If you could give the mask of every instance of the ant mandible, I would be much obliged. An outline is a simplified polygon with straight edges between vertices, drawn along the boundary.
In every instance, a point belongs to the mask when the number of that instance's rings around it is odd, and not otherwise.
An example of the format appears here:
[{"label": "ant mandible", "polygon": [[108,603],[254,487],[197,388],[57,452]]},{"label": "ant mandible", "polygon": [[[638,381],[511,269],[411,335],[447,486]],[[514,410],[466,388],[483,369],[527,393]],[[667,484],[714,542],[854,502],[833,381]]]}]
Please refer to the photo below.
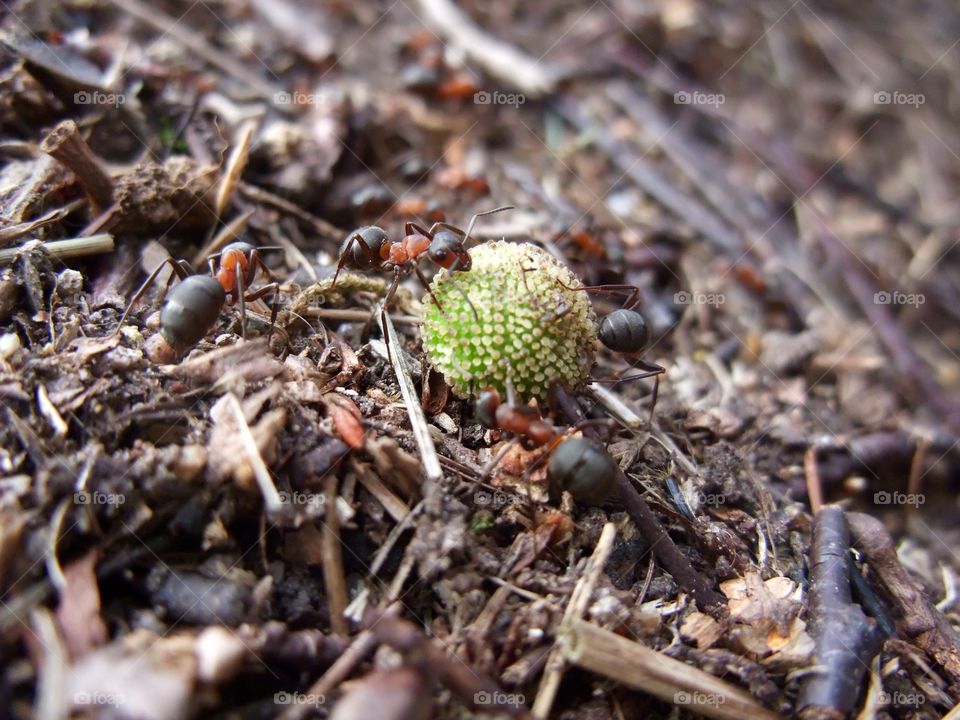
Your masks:
[{"label": "ant mandible", "polygon": [[224,304],[240,305],[242,337],[246,340],[246,303],[259,299],[272,292],[273,296],[269,339],[272,334],[278,310],[279,286],[274,280],[255,291],[247,290],[253,283],[259,270],[272,277],[261,256],[262,251],[282,249],[276,246],[258,248],[246,242],[233,242],[208,258],[209,275],[193,275],[191,266],[184,260],[164,259],[148,277],[133,296],[122,316],[115,332],[119,331],[134,306],[167,264],[174,272],[167,281],[168,289],[174,274],[181,280],[166,296],[160,312],[160,335],[167,345],[159,354],[165,357],[180,355],[204,337],[216,321]]},{"label": "ant mandible", "polygon": [[[495,388],[486,388],[479,393],[475,408],[478,419],[486,427],[511,433],[524,439],[529,447],[549,446],[546,453],[548,457],[547,475],[554,495],[565,489],[579,502],[587,504],[601,504],[612,495],[617,483],[617,467],[612,457],[598,442],[581,436],[571,437],[562,433],[543,418],[538,409],[530,405],[518,404],[514,394],[512,384],[507,382],[508,401],[504,403]],[[485,476],[504,454],[499,453],[481,475]],[[577,425],[575,429],[594,422],[589,420]]]},{"label": "ant mandible", "polygon": [[333,287],[343,266],[358,270],[394,270],[394,278],[383,300],[383,307],[387,306],[394,294],[404,272],[412,269],[438,306],[440,306],[418,264],[425,254],[437,265],[452,271],[468,271],[471,266],[471,258],[465,246],[478,218],[510,209],[514,206],[504,206],[474,214],[466,231],[445,222],[435,222],[428,230],[410,221],[404,224],[405,237],[399,241],[391,241],[385,231],[377,226],[369,226],[353,231],[344,242],[333,280]]}]

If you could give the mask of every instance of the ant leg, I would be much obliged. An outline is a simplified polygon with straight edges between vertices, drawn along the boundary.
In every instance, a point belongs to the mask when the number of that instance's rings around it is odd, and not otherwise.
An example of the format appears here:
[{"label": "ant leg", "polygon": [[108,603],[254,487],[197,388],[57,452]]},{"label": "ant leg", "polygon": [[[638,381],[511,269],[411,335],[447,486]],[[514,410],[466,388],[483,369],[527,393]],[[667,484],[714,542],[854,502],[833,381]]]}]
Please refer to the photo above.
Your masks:
[{"label": "ant leg", "polygon": [[637,286],[629,285],[610,285],[588,286],[571,287],[566,285],[558,278],[557,281],[561,286],[570,291],[581,291],[594,292],[601,294],[629,293],[628,297],[622,308],[632,308],[638,303],[640,290]]},{"label": "ant leg", "polygon": [[276,277],[263,260],[262,251],[267,250],[279,250],[283,248],[277,246],[265,246],[267,247],[256,248],[251,252],[250,259],[250,276],[248,279],[251,283],[258,267],[270,281],[277,281]]},{"label": "ant leg", "polygon": [[148,277],[136,292],[130,301],[121,318],[114,333],[115,335],[119,332],[136,302],[142,297],[148,288],[156,279],[165,266],[169,265],[173,269],[171,275],[167,282],[167,288],[175,275],[182,280],[191,274],[191,269],[188,263],[184,260],[178,261],[168,257],[162,261]]},{"label": "ant leg", "polygon": [[268,334],[268,344],[272,337],[278,313],[280,293],[279,285],[276,281],[263,286],[256,291],[246,295],[245,300],[251,302],[259,299],[272,292],[272,302],[270,326],[270,330]]},{"label": "ant leg", "polygon": [[407,222],[404,226],[404,232],[407,236],[415,234],[419,234],[431,239],[432,239],[436,229],[442,223],[434,223],[434,224],[429,231],[424,229],[414,222]]},{"label": "ant leg", "polygon": [[515,437],[504,443],[493,458],[481,469],[480,473],[479,482],[481,483],[485,482],[486,478],[490,477],[497,466],[503,459],[512,447],[513,448],[520,440]]},{"label": "ant leg", "polygon": [[363,247],[365,252],[368,256],[372,255],[371,249],[363,240],[359,232],[357,232],[349,238],[339,258],[331,287],[335,287],[338,276],[343,266],[347,263],[351,256],[350,253],[354,243],[358,243]]},{"label": "ant leg", "polygon": [[[414,271],[421,283],[430,295],[432,299],[442,314],[443,310],[441,303],[433,292],[428,282],[417,264],[415,262],[413,266]],[[476,314],[476,311],[474,307],[474,313],[479,323],[479,318]],[[467,299],[469,303],[469,298],[467,298]]]},{"label": "ant leg", "polygon": [[240,305],[241,323],[241,334],[243,339],[247,340],[246,329],[246,314],[244,280],[244,274],[241,270],[238,263],[235,269],[236,279],[236,285],[235,292]]}]

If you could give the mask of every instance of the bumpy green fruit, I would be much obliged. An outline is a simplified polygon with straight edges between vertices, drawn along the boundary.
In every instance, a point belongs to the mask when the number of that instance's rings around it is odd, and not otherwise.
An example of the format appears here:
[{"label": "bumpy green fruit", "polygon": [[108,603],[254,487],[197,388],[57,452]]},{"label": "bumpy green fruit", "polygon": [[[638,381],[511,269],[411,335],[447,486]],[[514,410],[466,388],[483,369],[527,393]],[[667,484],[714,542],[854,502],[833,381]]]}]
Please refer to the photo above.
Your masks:
[{"label": "bumpy green fruit", "polygon": [[597,343],[597,320],[586,292],[565,289],[558,281],[569,287],[580,287],[579,279],[549,253],[533,245],[498,241],[483,244],[471,250],[472,264],[470,271],[440,272],[430,287],[443,308],[443,313],[429,298],[422,325],[423,344],[429,361],[440,370],[457,395],[467,397],[486,387],[495,387],[504,398],[508,378],[513,384],[521,401],[546,401],[552,377],[571,389],[584,381],[595,359]]}]

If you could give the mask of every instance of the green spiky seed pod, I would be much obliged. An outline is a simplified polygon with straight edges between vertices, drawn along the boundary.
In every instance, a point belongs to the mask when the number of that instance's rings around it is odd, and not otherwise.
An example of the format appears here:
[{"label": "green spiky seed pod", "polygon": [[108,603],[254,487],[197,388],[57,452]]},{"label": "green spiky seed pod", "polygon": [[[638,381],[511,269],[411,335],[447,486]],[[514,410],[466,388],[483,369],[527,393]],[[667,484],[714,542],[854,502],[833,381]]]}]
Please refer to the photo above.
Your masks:
[{"label": "green spiky seed pod", "polygon": [[580,280],[551,254],[533,245],[496,241],[472,249],[472,268],[464,272],[440,271],[430,287],[444,310],[428,300],[422,324],[423,345],[430,362],[442,373],[457,395],[465,398],[485,387],[494,387],[506,398],[506,382],[510,378],[521,401],[535,400],[545,404],[552,377],[571,389],[577,387],[586,377],[594,362],[597,346],[597,320],[586,292],[569,290],[561,286],[580,287]]}]

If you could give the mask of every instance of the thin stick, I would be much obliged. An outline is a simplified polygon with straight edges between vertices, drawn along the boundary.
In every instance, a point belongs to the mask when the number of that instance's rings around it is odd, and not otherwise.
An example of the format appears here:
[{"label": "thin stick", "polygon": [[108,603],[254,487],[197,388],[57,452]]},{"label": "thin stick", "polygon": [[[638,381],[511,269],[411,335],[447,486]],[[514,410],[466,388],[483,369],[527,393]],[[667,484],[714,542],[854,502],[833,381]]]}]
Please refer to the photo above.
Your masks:
[{"label": "thin stick", "polygon": [[[329,693],[347,678],[354,668],[379,642],[373,631],[375,626],[361,632],[353,642],[327,670],[317,681],[312,684],[306,694],[316,696],[325,696]],[[277,720],[297,720],[307,714],[312,706],[308,703],[292,703],[278,716]],[[384,612],[381,619],[397,614],[400,608],[400,603],[393,603]]]},{"label": "thin stick", "polygon": [[249,119],[238,131],[238,138],[233,147],[225,165],[221,180],[216,194],[214,210],[218,218],[222,219],[236,189],[241,175],[249,159],[249,152],[253,135],[258,123]]},{"label": "thin stick", "polygon": [[113,202],[113,182],[100,165],[99,161],[81,135],[77,125],[73,120],[65,120],[58,124],[41,143],[40,149],[51,156],[74,173],[90,199],[96,214]]},{"label": "thin stick", "polygon": [[595,382],[590,382],[586,387],[587,392],[617,420],[622,423],[628,428],[633,429],[639,428],[643,422],[642,418],[626,405],[615,393]]},{"label": "thin stick", "polygon": [[[131,15],[151,26],[165,36],[169,36],[193,52],[212,66],[219,68],[245,85],[259,96],[271,100],[278,90],[277,86],[263,80],[229,55],[214,48],[201,36],[163,12],[138,0],[112,0],[113,4]],[[275,109],[281,112],[285,111],[284,105],[275,105]]]},{"label": "thin stick", "polygon": [[871,661],[879,650],[883,639],[875,621],[867,617],[860,605],[853,602],[850,580],[850,533],[843,511],[837,506],[827,505],[816,513],[811,554],[812,588],[810,598],[811,633],[815,641],[815,665],[801,683],[797,704],[800,718],[847,717],[857,705],[862,682]]},{"label": "thin stick", "polygon": [[[307,308],[298,313],[303,316],[307,317],[340,321],[347,322],[359,322],[368,320],[370,315],[370,311],[362,310],[340,309],[312,308]],[[420,318],[412,315],[401,315],[391,317],[394,324],[413,326],[419,326],[423,323]]]},{"label": "thin stick", "polygon": [[325,516],[323,524],[322,543],[323,571],[325,586],[327,593],[332,631],[343,637],[349,636],[349,624],[344,614],[348,601],[346,583],[344,576],[338,514],[336,508],[336,501],[338,492],[336,475],[332,473],[327,475],[324,485],[325,499]]},{"label": "thin stick", "polygon": [[[114,251],[115,245],[113,236],[109,234],[99,234],[93,236],[45,242],[40,243],[46,252],[55,258],[62,260],[70,258]],[[23,245],[0,250],[0,265],[8,264],[14,261],[16,255],[37,241],[31,241]]]},{"label": "thin stick", "polygon": [[464,12],[448,0],[420,0],[418,4],[424,13],[424,22],[443,36],[446,42],[456,47],[492,75],[531,96],[540,96],[550,92],[558,79],[557,73],[551,72],[548,64],[532,57],[483,30]]},{"label": "thin stick", "polygon": [[572,619],[564,630],[564,647],[566,659],[576,665],[654,696],[669,703],[684,705],[686,709],[705,716],[722,720],[742,720],[746,718],[765,720],[775,720],[780,716],[763,707],[747,692],[706,672],[609,631],[579,619]]},{"label": "thin stick", "polygon": [[[616,535],[616,526],[612,523],[606,523],[582,576],[575,587],[564,613],[563,622],[568,622],[580,618],[587,608],[594,588],[611,553]],[[545,673],[542,678],[531,713],[538,718],[548,718],[564,672],[563,647],[556,643],[547,660]]]},{"label": "thin stick", "polygon": [[402,396],[410,420],[413,433],[422,461],[426,478],[431,481],[439,481],[443,475],[437,453],[428,429],[427,422],[420,403],[419,398],[405,362],[401,344],[390,317],[385,308],[381,304],[381,325],[384,337],[395,350],[389,354]]},{"label": "thin stick", "polygon": [[5,244],[18,238],[31,233],[38,228],[50,223],[60,221],[75,210],[86,205],[87,201],[81,198],[71,202],[64,206],[50,211],[40,217],[28,222],[23,222],[0,229],[0,244]]},{"label": "thin stick", "polygon": [[804,457],[804,464],[805,478],[809,501],[812,514],[816,515],[823,505],[823,496],[822,485],[817,464],[817,449],[815,445],[811,445],[807,450]]},{"label": "thin stick", "polygon": [[235,395],[228,393],[228,403],[235,418],[243,445],[264,501],[265,508],[268,514],[278,513],[283,510],[284,505],[267,467],[260,453],[245,417],[239,401]]},{"label": "thin stick", "polygon": [[192,258],[192,266],[197,267],[202,267],[209,257],[237,238],[242,233],[255,211],[249,210],[225,224],[223,228]]}]

